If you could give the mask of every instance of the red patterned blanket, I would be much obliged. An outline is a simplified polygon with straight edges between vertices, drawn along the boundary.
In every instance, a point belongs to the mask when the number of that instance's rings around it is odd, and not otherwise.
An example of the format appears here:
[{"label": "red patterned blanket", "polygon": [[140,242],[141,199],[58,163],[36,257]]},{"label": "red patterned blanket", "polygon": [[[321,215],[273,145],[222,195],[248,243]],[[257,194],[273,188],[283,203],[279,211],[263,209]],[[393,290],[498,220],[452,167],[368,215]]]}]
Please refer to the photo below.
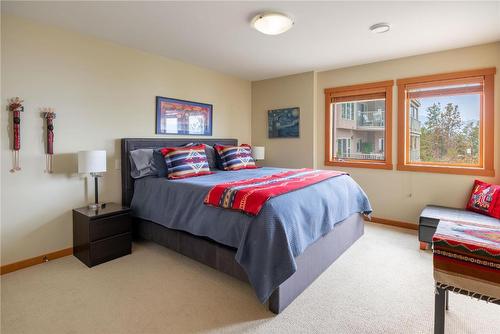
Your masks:
[{"label": "red patterned blanket", "polygon": [[218,184],[211,189],[205,198],[204,203],[209,205],[241,211],[250,215],[258,215],[265,202],[271,198],[299,189],[309,186],[327,179],[346,174],[346,173],[338,171],[328,171],[316,170],[304,168],[305,169],[292,170],[262,177],[226,183]]}]

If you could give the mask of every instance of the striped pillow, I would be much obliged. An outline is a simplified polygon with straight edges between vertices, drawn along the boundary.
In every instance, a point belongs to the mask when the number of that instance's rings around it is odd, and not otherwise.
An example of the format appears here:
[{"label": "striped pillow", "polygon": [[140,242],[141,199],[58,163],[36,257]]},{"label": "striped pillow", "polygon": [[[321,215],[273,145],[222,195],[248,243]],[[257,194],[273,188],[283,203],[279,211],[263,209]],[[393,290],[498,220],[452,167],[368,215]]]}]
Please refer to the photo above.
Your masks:
[{"label": "striped pillow", "polygon": [[167,177],[170,179],[180,179],[211,174],[205,152],[205,145],[196,145],[198,146],[182,147],[170,147],[162,148],[160,151],[164,157],[167,165]]},{"label": "striped pillow", "polygon": [[188,147],[200,145],[203,145],[205,149],[205,154],[206,154],[210,170],[216,170],[217,168],[217,162],[216,155],[215,151],[213,147],[202,143],[196,143],[192,142],[184,145],[181,147]]},{"label": "striped pillow", "polygon": [[252,150],[250,145],[244,144],[240,146],[225,146],[216,144],[214,147],[218,154],[222,166],[224,170],[256,169],[257,167],[254,160],[252,156]]}]

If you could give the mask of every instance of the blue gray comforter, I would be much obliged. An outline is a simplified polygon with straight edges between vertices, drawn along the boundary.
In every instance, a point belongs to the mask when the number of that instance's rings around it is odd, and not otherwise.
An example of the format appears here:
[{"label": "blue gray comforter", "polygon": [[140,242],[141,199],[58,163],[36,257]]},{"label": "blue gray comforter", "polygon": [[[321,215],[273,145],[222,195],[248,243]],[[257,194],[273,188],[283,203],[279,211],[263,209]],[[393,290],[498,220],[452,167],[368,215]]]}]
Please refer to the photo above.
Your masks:
[{"label": "blue gray comforter", "polygon": [[220,172],[210,175],[178,180],[151,177],[135,180],[134,194],[131,206],[135,216],[160,224],[169,228],[181,230],[200,236],[204,236],[223,244],[237,248],[236,260],[245,270],[260,301],[265,302],[276,288],[296,271],[295,258],[304,251],[306,247],[331,230],[335,224],[355,213],[371,213],[371,207],[366,195],[356,182],[348,175],[343,175],[270,199],[263,207],[259,215],[252,217],[235,211],[203,205],[203,199],[212,186],[220,183],[258,177],[284,171],[277,168],[258,168],[260,169]]}]

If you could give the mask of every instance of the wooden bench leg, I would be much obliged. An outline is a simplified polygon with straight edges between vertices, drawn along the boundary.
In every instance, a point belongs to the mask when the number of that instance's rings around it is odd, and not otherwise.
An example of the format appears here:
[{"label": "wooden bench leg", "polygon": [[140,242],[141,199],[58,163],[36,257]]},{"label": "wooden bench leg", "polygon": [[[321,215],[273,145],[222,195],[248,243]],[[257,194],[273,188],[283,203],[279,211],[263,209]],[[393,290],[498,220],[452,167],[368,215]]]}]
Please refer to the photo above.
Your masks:
[{"label": "wooden bench leg", "polygon": [[420,244],[420,249],[423,250],[427,250],[428,248],[428,243],[424,242],[421,241]]},{"label": "wooden bench leg", "polygon": [[446,292],[444,289],[440,288],[435,288],[437,289],[437,293],[435,295],[435,303],[434,326],[434,334],[444,334],[445,320],[445,312],[446,296]]}]

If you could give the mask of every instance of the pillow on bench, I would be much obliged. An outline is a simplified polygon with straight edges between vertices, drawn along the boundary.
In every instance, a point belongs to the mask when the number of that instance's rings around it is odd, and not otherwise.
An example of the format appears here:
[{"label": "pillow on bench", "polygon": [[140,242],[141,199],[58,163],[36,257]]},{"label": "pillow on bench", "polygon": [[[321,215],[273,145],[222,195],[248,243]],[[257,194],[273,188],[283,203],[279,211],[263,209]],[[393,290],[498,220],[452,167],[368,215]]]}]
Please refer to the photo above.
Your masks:
[{"label": "pillow on bench", "polygon": [[471,196],[467,205],[467,210],[468,210],[483,214],[488,215],[495,218],[500,219],[500,185],[496,185],[483,182],[479,180],[475,180]]}]

